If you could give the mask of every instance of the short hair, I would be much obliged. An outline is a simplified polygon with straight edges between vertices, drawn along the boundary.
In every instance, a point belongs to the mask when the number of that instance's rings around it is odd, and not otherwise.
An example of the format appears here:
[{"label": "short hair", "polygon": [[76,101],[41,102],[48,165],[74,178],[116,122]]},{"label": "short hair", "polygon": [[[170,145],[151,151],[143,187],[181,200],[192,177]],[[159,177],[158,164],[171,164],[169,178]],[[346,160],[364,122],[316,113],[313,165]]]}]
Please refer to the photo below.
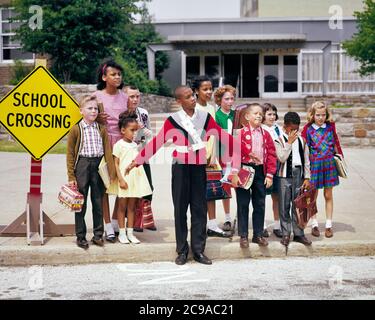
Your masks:
[{"label": "short hair", "polygon": [[308,124],[310,124],[314,123],[314,117],[317,109],[324,109],[325,107],[326,113],[326,118],[325,122],[327,123],[332,122],[332,115],[327,105],[322,101],[317,101],[312,104],[312,105],[308,110],[307,114],[307,118]]},{"label": "short hair", "polygon": [[122,128],[126,128],[129,123],[133,123],[133,122],[137,123],[137,114],[133,111],[128,110],[123,112],[119,115],[119,117],[118,126],[121,131]]},{"label": "short hair", "polygon": [[189,86],[185,85],[180,85],[176,87],[174,91],[174,96],[176,100],[180,98],[181,96],[181,91],[187,89],[192,89]]},{"label": "short hair", "polygon": [[296,125],[300,125],[301,121],[300,116],[295,112],[287,112],[284,116],[284,125],[289,125],[293,124]]},{"label": "short hair", "polygon": [[125,85],[123,89],[124,91],[131,90],[136,90],[141,91],[138,89],[139,88],[133,85],[126,85],[126,87]]},{"label": "short hair", "polygon": [[[106,88],[106,82],[102,80],[103,75],[106,75],[107,69],[109,67],[111,67],[121,71],[122,74],[124,71],[123,67],[117,63],[113,60],[107,60],[106,62],[102,63],[99,67],[97,71],[97,90],[104,90],[102,89]],[[122,81],[121,83],[118,88],[118,89],[122,89],[124,85],[124,84]]]},{"label": "short hair", "polygon": [[267,111],[271,111],[270,110],[275,112],[276,118],[276,122],[279,118],[278,113],[277,114],[277,109],[275,105],[270,103],[264,103],[262,107],[263,109],[263,118],[262,122],[266,121],[265,120],[265,115]]},{"label": "short hair", "polygon": [[191,88],[194,92],[199,89],[203,82],[211,82],[212,85],[212,81],[211,80],[208,76],[204,75],[200,75],[202,76],[197,76],[197,77],[193,79],[192,83]]},{"label": "short hair", "polygon": [[220,87],[215,91],[214,96],[215,103],[218,105],[220,105],[223,95],[227,92],[229,92],[233,94],[235,97],[236,93],[236,89],[233,86],[229,85],[225,85]]},{"label": "short hair", "polygon": [[97,105],[98,103],[98,101],[96,96],[94,95],[85,95],[80,98],[79,105],[80,109],[82,108],[88,103],[92,101],[95,101]]},{"label": "short hair", "polygon": [[258,103],[248,103],[245,107],[241,109],[238,118],[239,120],[234,129],[238,129],[243,127],[243,125],[248,121],[245,119],[245,115],[249,112],[255,107],[259,107],[263,112],[263,110],[262,106]]}]

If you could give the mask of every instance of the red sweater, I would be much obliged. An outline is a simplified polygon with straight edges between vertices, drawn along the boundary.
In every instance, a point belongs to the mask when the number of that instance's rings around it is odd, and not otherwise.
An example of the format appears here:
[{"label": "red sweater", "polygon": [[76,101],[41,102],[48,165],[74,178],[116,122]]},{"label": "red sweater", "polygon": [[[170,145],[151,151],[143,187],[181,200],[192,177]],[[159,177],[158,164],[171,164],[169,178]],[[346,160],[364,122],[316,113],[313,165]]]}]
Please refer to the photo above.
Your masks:
[{"label": "red sweater", "polygon": [[[168,140],[172,139],[173,143],[178,147],[184,147],[191,146],[191,140],[187,131],[178,124],[172,117],[168,117],[160,131],[139,153],[135,160],[137,165],[141,165],[149,160]],[[204,133],[202,135],[202,140],[207,141],[208,137],[212,135],[216,137],[225,147],[220,160],[225,163],[231,162],[233,168],[240,169],[241,162],[240,155],[241,146],[235,139],[219,126],[209,114],[207,114],[207,119],[204,128],[195,128],[198,129],[204,129]],[[206,154],[206,148],[203,148],[196,151],[189,149],[189,152],[179,152],[175,149],[172,154],[174,160],[181,164],[207,165]]]},{"label": "red sweater", "polygon": [[[276,164],[277,162],[275,146],[272,138],[270,134],[265,129],[261,128],[263,139],[263,162],[264,174],[272,177],[276,172]],[[241,163],[250,163],[250,154],[252,151],[252,140],[251,129],[247,126],[240,130],[239,136],[241,140]],[[250,139],[246,138],[249,137]]]}]

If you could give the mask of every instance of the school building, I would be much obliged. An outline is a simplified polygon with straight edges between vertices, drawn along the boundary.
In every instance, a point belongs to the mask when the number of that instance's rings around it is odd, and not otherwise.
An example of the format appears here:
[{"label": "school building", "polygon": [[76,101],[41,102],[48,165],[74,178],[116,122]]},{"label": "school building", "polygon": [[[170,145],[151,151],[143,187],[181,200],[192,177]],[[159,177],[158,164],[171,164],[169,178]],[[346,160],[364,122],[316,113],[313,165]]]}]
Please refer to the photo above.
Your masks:
[{"label": "school building", "polygon": [[[164,38],[164,42],[150,44],[147,49],[150,80],[155,78],[155,57],[159,51],[165,51],[170,57],[170,68],[164,72],[163,77],[173,89],[177,84],[189,84],[195,76],[205,74],[213,79],[214,87],[224,84],[230,84],[238,89],[239,98],[301,98],[306,96],[337,95],[369,95],[375,93],[375,74],[367,77],[360,77],[356,70],[359,65],[354,59],[346,55],[341,45],[343,41],[351,38],[356,31],[356,22],[353,12],[363,10],[362,0],[248,0],[216,1],[216,6],[225,5],[229,6],[238,5],[238,16],[219,18],[193,18],[194,14],[200,10],[190,2],[190,11],[177,7],[183,3],[175,0],[152,0],[159,3],[167,1],[171,11],[180,12],[189,18],[164,19],[156,13],[153,22],[157,30]],[[215,0],[211,10],[215,11]]]}]

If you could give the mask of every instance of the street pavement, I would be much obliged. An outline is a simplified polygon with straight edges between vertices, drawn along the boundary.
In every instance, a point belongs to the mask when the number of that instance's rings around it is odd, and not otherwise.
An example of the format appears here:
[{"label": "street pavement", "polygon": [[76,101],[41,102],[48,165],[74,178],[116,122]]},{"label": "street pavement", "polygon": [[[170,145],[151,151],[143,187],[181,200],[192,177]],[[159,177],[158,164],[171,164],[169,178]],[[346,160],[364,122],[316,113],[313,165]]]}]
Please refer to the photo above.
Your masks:
[{"label": "street pavement", "polygon": [[[111,263],[174,261],[175,255],[175,241],[173,211],[171,192],[171,148],[162,148],[151,163],[154,186],[154,199],[152,205],[158,231],[146,231],[135,234],[143,242],[139,245],[105,244],[104,248],[90,246],[90,250],[84,251],[76,246],[74,236],[47,238],[44,246],[28,246],[25,237],[0,237],[0,265],[33,265],[94,263],[98,262]],[[375,195],[375,149],[364,149],[348,148],[344,151],[349,170],[349,179],[341,179],[339,186],[334,189],[334,212],[333,221],[334,237],[329,239],[324,237],[325,210],[323,196],[320,192],[318,199],[318,219],[322,233],[320,238],[311,237],[311,228],[307,226],[306,233],[314,244],[309,248],[297,243],[291,243],[287,255],[291,257],[296,256],[367,256],[375,255],[375,216],[373,206]],[[5,153],[0,153],[0,225],[7,225],[17,218],[25,209],[30,177],[30,156],[25,153]],[[56,224],[74,224],[74,215],[57,201],[57,195],[61,185],[67,181],[65,155],[46,155],[43,159],[42,188],[43,198],[42,208]],[[240,249],[238,235],[231,240],[219,238],[207,238],[206,254],[216,262],[225,259],[241,259],[265,257],[281,258],[286,256],[285,249],[272,234],[269,239],[270,245],[266,248],[260,248],[255,244],[251,244],[249,249]],[[272,233],[273,218],[270,197],[267,197],[266,212],[266,221],[270,232]],[[89,204],[86,216],[87,223],[89,228],[88,239],[90,239],[92,226],[91,205]],[[217,220],[223,223],[224,213],[221,202],[217,201]],[[234,219],[236,213],[235,193],[231,202],[231,212]],[[112,205],[115,200],[111,198]]]},{"label": "street pavement", "polygon": [[[232,304],[231,300],[283,300],[287,299],[300,300],[333,300],[337,299],[352,300],[360,299],[375,300],[375,257],[319,257],[311,258],[297,257],[289,258],[233,260],[217,261],[211,267],[193,262],[178,266],[171,262],[135,263],[121,263],[57,266],[5,267],[0,267],[0,299],[61,300],[111,300],[115,299],[126,300],[143,300],[143,307],[152,300],[182,300],[188,304],[197,304],[196,300],[221,300],[219,304]],[[178,316],[177,307],[174,311]]]}]

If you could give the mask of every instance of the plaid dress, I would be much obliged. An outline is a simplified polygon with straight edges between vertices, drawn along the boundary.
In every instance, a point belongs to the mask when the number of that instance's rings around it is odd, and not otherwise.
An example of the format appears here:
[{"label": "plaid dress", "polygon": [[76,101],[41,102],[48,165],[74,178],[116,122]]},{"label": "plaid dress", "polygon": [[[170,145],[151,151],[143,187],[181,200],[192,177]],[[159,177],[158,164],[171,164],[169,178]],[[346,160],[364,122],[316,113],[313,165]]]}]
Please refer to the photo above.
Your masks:
[{"label": "plaid dress", "polygon": [[335,152],[334,147],[335,146],[334,131],[331,124],[327,123],[325,128],[320,127],[316,130],[311,125],[307,130],[307,137],[306,141],[310,151],[310,157],[311,177],[310,182],[318,189],[330,187],[333,187],[339,184],[338,174],[334,160],[334,156]]}]

